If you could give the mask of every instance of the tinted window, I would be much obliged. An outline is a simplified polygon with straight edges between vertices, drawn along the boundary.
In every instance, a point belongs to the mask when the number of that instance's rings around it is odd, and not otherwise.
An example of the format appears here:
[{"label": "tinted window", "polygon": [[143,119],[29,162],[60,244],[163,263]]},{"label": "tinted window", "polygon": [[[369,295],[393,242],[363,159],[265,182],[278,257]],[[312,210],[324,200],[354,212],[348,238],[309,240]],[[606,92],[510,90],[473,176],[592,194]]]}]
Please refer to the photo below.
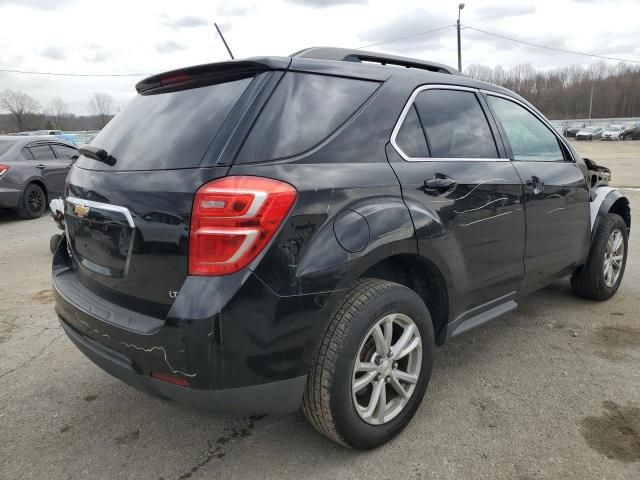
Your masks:
[{"label": "tinted window", "polygon": [[418,94],[415,101],[418,112],[427,137],[432,157],[437,158],[497,158],[498,154],[490,127],[475,94],[471,92],[455,90],[427,90]]},{"label": "tinted window", "polygon": [[49,145],[38,145],[34,146],[29,146],[28,148],[35,160],[50,160],[55,158],[55,156]]},{"label": "tinted window", "polygon": [[408,157],[417,158],[429,156],[428,148],[424,134],[414,105],[412,105],[406,116],[396,137],[396,144]]},{"label": "tinted window", "polygon": [[53,148],[58,158],[65,160],[71,160],[78,157],[79,153],[78,153],[77,149],[70,147],[57,144],[53,144]]},{"label": "tinted window", "polygon": [[24,147],[21,150],[22,155],[26,158],[30,160],[33,160],[34,158],[28,148]]},{"label": "tinted window", "polygon": [[488,96],[488,100],[495,112],[505,131],[513,153],[513,160],[524,161],[565,161],[557,137],[542,122],[526,109],[511,101],[496,96]]},{"label": "tinted window", "polygon": [[380,84],[373,82],[320,75],[287,72],[253,127],[238,158],[237,162],[256,162],[288,157],[302,153],[314,147],[336,130],[356,111],[375,90]]},{"label": "tinted window", "polygon": [[80,167],[89,169],[144,170],[183,168],[195,167],[199,165],[210,143],[242,93],[250,83],[251,77],[230,82],[168,93],[136,96],[92,141],[91,145],[105,150],[116,159],[115,165],[111,167],[81,155],[78,161]]}]

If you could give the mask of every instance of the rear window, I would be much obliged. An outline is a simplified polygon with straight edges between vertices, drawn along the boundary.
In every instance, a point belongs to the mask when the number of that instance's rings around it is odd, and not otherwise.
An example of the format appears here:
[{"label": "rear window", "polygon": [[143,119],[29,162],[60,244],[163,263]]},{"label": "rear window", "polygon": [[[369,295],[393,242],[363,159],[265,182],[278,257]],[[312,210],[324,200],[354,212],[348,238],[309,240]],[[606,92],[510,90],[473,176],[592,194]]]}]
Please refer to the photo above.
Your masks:
[{"label": "rear window", "polygon": [[138,95],[92,140],[91,145],[105,150],[117,160],[113,167],[84,156],[80,157],[76,164],[82,168],[101,170],[107,169],[118,170],[148,170],[189,168],[198,167],[208,147],[233,107],[253,78],[245,78],[239,80],[191,89],[159,94]]},{"label": "rear window", "polygon": [[373,93],[380,84],[375,82],[323,75],[289,72],[283,78],[254,125],[235,163],[246,163],[266,161],[295,156],[311,149],[324,140],[346,122]]}]

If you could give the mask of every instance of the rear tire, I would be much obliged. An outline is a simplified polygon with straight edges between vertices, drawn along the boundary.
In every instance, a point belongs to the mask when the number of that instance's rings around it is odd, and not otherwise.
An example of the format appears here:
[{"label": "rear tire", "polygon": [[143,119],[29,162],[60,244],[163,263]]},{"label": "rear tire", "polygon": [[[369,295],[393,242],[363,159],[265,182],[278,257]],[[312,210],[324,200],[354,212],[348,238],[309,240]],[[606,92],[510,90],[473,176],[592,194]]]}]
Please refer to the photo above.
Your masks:
[{"label": "rear tire", "polygon": [[26,186],[18,206],[16,209],[19,216],[24,219],[32,219],[39,218],[44,212],[46,208],[46,194],[42,187],[35,183],[31,183]]},{"label": "rear tire", "polygon": [[[433,327],[429,312],[423,301],[413,290],[395,283],[374,279],[359,280],[345,295],[338,305],[321,342],[314,366],[308,378],[303,401],[303,412],[311,424],[321,433],[337,443],[351,448],[368,449],[378,447],[398,435],[409,422],[420,405],[430,379],[434,341]],[[386,356],[378,353],[389,350]]]},{"label": "rear tire", "polygon": [[571,281],[574,292],[580,297],[601,301],[609,299],[617,292],[623,277],[626,265],[628,250],[628,233],[627,226],[622,217],[616,214],[609,213],[599,224],[586,264],[578,269],[572,276]]}]

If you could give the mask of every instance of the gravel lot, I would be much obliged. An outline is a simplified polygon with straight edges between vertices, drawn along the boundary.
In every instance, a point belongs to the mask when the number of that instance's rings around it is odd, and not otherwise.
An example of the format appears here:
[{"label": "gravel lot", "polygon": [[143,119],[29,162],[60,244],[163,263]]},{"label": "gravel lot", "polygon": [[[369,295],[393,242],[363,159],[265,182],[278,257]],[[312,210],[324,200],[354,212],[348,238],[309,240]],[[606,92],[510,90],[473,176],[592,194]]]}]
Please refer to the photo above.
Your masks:
[{"label": "gravel lot", "polygon": [[[137,478],[141,479],[254,478],[373,478],[604,479],[640,479],[640,271],[640,239],[637,227],[631,234],[631,254],[625,278],[617,297],[603,304],[575,298],[566,279],[529,296],[516,311],[437,350],[433,380],[420,410],[407,430],[393,442],[373,452],[353,452],[337,446],[315,433],[299,413],[281,417],[239,418],[210,417],[181,410],[148,397],[110,377],[87,360],[63,335],[51,307],[49,238],[56,228],[49,218],[23,222],[12,215],[0,214],[0,368],[0,478]],[[616,185],[640,187],[640,142],[581,142],[576,145],[587,157],[613,168]],[[626,190],[633,204],[640,204],[640,188]]]}]

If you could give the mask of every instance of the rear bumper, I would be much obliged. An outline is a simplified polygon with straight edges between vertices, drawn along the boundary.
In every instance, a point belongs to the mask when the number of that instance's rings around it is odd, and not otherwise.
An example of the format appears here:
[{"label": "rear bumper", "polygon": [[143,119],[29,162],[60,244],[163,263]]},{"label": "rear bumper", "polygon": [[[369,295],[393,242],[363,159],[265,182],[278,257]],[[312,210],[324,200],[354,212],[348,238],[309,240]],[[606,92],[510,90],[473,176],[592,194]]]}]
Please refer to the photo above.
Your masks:
[{"label": "rear bumper", "polygon": [[[68,336],[83,353],[104,370],[128,384],[153,395],[197,408],[220,412],[245,413],[283,413],[297,410],[301,403],[306,376],[332,302],[325,302],[320,294],[279,297],[250,271],[222,277],[188,277],[167,315],[153,316],[124,307],[85,282],[66,252],[64,239],[54,256],[52,282],[55,300],[55,310]],[[183,387],[152,378],[152,373],[168,375],[187,382],[190,387]]]},{"label": "rear bumper", "polygon": [[217,390],[202,390],[183,387],[164,382],[138,373],[129,358],[77,332],[61,319],[62,328],[70,339],[80,351],[98,366],[110,374],[131,386],[156,397],[200,410],[222,413],[272,413],[279,414],[292,412],[299,409],[306,380],[306,376],[251,386]]},{"label": "rear bumper", "polygon": [[18,205],[22,192],[18,190],[0,187],[0,208],[14,208]]}]

